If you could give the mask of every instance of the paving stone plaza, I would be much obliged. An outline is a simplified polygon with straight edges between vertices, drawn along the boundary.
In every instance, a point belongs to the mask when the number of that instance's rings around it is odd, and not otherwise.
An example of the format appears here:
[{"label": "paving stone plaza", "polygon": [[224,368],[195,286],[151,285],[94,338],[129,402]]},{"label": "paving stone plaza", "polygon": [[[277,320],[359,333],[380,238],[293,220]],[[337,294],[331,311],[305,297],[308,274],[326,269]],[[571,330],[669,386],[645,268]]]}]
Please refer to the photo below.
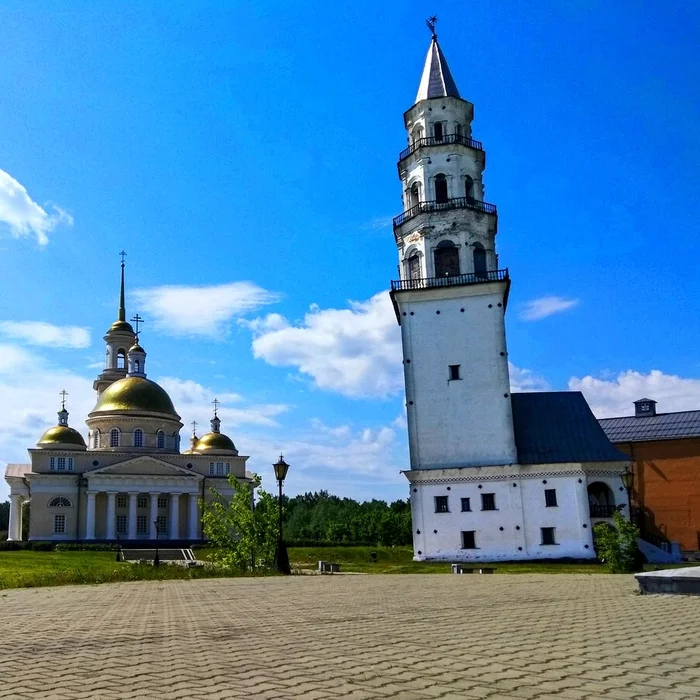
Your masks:
[{"label": "paving stone plaza", "polygon": [[639,596],[632,577],[601,575],[375,575],[341,575],[132,583],[4,591],[0,595],[3,654],[1,665],[0,698],[165,698],[359,698],[581,698],[694,700],[700,697],[700,597]]}]

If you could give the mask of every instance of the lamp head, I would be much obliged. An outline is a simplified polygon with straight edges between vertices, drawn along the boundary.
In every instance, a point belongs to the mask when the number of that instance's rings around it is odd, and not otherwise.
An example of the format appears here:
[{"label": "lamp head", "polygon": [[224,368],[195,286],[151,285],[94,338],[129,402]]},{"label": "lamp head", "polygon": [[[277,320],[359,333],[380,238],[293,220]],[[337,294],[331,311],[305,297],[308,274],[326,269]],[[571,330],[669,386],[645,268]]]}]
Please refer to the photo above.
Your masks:
[{"label": "lamp head", "polygon": [[273,465],[274,470],[275,474],[277,480],[281,482],[285,480],[288,470],[290,465],[284,461],[283,455],[280,455],[279,461]]},{"label": "lamp head", "polygon": [[630,490],[633,486],[634,482],[634,474],[628,466],[624,472],[620,476],[623,485],[626,490]]}]

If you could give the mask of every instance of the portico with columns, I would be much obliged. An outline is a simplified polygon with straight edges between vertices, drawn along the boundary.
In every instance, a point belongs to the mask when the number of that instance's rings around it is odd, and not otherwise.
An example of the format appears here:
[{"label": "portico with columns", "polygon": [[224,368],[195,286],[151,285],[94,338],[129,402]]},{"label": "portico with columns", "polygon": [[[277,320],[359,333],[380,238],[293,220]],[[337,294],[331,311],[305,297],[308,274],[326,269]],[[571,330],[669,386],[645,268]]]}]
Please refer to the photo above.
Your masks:
[{"label": "portico with columns", "polygon": [[156,539],[191,543],[203,540],[202,505],[212,499],[212,487],[226,499],[234,493],[227,479],[230,474],[245,482],[253,476],[245,468],[248,457],[239,454],[231,438],[221,432],[220,402],[214,398],[210,432],[198,437],[193,429],[190,448],[180,452],[180,430],[184,426],[166,390],[146,376],[146,353],[139,340],[138,329],[143,320],[138,314],[132,319],[137,330],[126,320],[124,284],[125,263],[122,255],[118,317],[105,334],[106,366],[94,382],[96,405],[86,418],[86,436],[70,425],[65,391],[57,392],[62,397],[57,424],[45,431],[34,448],[29,449],[30,464],[8,464],[5,477],[10,487],[11,506],[8,540],[23,540],[23,502],[32,503],[28,540],[107,542],[114,541],[150,542]]}]

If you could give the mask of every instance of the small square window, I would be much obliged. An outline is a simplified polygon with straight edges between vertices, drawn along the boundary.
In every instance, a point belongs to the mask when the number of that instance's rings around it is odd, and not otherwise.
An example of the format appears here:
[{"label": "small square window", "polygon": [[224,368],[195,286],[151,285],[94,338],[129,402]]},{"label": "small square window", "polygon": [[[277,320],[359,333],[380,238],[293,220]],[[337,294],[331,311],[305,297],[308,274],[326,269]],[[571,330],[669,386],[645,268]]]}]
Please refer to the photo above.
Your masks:
[{"label": "small square window", "polygon": [[448,496],[435,496],[435,513],[445,513],[449,512],[448,500]]},{"label": "small square window", "polygon": [[147,508],[148,506],[148,496],[144,495],[138,495],[137,498],[137,508]]},{"label": "small square window", "polygon": [[116,515],[116,530],[117,534],[122,535],[127,535],[127,515]]},{"label": "small square window", "polygon": [[551,527],[542,527],[541,530],[541,539],[542,537],[541,545],[556,545],[555,536],[555,528]]},{"label": "small square window", "polygon": [[462,549],[476,549],[475,536],[475,531],[462,531]]},{"label": "small square window", "polygon": [[461,379],[460,372],[460,365],[449,365],[449,380],[457,380]]},{"label": "small square window", "polygon": [[66,514],[59,514],[54,516],[54,534],[64,534],[66,531]]},{"label": "small square window", "polygon": [[556,489],[545,489],[544,493],[545,495],[545,505],[548,507],[555,507],[558,505],[557,502]]},{"label": "small square window", "polygon": [[127,496],[123,495],[118,495],[116,498],[116,507],[119,508],[126,508],[128,503]]},{"label": "small square window", "polygon": [[496,510],[495,494],[491,493],[485,493],[481,495],[482,505],[482,511],[491,511]]},{"label": "small square window", "polygon": [[167,507],[168,503],[168,497],[166,496],[159,496],[157,500],[157,506],[159,509],[163,509]]},{"label": "small square window", "polygon": [[461,498],[461,508],[462,512],[469,512],[471,511],[470,502],[470,498]]},{"label": "small square window", "polygon": [[141,535],[148,534],[148,523],[147,516],[143,515],[137,515],[137,534]]}]

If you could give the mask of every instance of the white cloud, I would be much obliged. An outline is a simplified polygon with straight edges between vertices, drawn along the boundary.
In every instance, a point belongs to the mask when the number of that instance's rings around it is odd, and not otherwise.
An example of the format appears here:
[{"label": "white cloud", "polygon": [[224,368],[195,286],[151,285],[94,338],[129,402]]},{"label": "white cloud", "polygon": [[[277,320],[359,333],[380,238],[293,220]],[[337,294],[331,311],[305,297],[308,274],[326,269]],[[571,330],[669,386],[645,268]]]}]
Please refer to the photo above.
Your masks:
[{"label": "white cloud", "polygon": [[320,309],[314,305],[301,322],[294,326],[276,313],[246,324],[254,331],[253,354],[274,366],[292,366],[313,379],[317,387],[355,398],[364,397],[385,397],[401,391],[403,387],[402,359],[400,333],[389,296],[385,291],[363,302],[349,302],[349,309]]},{"label": "white cloud", "polygon": [[551,390],[549,383],[545,378],[528,369],[519,368],[509,362],[510,387],[512,392],[522,392],[545,391]]},{"label": "white cloud", "polygon": [[90,331],[86,328],[74,326],[56,326],[45,322],[25,321],[0,321],[0,333],[10,338],[19,340],[31,345],[48,346],[56,348],[86,348],[90,346]]},{"label": "white cloud", "polygon": [[65,211],[54,205],[48,205],[53,211],[49,213],[32,199],[23,185],[16,180],[8,173],[0,169],[0,222],[7,224],[11,235],[16,238],[24,236],[34,236],[40,245],[46,245],[49,241],[48,236],[58,225],[63,224],[73,226],[73,218]]},{"label": "white cloud", "polygon": [[568,382],[568,389],[582,391],[595,415],[600,418],[633,414],[633,401],[642,398],[650,398],[658,401],[657,412],[669,412],[700,409],[700,379],[688,378],[666,374],[658,370],[651,370],[647,375],[633,370],[626,370],[613,379],[597,378],[589,375],[581,378],[573,377]]},{"label": "white cloud", "polygon": [[539,320],[575,307],[579,304],[579,299],[568,299],[557,296],[547,296],[532,300],[524,304],[520,312],[519,316],[520,320],[531,321]]},{"label": "white cloud", "polygon": [[208,286],[187,286],[169,285],[135,290],[134,294],[137,304],[151,316],[157,328],[174,335],[220,336],[225,333],[232,319],[279,300],[280,295],[266,290],[251,282],[240,281],[231,283]]}]

